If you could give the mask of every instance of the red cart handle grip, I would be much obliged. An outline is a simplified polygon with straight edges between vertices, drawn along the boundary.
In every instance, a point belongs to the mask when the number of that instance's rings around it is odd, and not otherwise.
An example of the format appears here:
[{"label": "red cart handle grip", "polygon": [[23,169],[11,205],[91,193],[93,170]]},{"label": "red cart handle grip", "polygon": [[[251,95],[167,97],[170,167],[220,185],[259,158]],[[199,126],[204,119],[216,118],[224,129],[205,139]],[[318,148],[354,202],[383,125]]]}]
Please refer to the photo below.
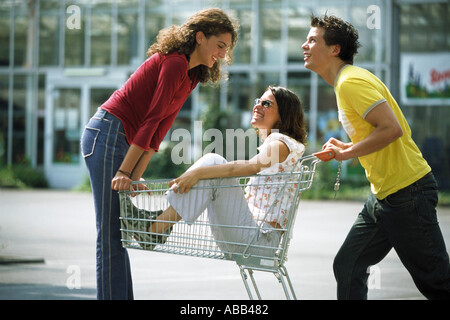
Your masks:
[{"label": "red cart handle grip", "polygon": [[335,153],[334,151],[330,149],[327,149],[320,152],[314,153],[313,155],[320,159],[320,160],[325,162],[334,159],[335,155]]}]

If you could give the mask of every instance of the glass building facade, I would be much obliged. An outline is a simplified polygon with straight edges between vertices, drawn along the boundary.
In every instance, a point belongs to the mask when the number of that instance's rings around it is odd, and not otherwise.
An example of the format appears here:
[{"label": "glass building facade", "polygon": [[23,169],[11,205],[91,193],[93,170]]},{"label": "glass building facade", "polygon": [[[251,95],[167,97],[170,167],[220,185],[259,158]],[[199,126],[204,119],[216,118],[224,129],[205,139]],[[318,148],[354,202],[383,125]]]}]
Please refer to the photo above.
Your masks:
[{"label": "glass building facade", "polygon": [[[80,152],[79,142],[85,123],[114,90],[120,88],[129,76],[146,58],[145,52],[160,30],[173,24],[183,24],[195,11],[208,7],[221,7],[240,23],[239,40],[234,52],[234,63],[227,68],[228,80],[217,87],[198,86],[183,107],[165,141],[170,141],[171,132],[179,127],[193,131],[194,123],[209,109],[224,115],[221,124],[228,128],[248,128],[253,100],[261,95],[266,87],[271,84],[286,86],[297,93],[302,101],[308,118],[309,152],[315,151],[331,136],[346,138],[337,120],[336,100],[332,88],[314,73],[304,68],[301,45],[307,36],[311,14],[321,15],[325,13],[338,16],[351,22],[358,30],[362,45],[354,64],[369,69],[383,80],[397,99],[411,126],[414,138],[438,176],[441,188],[448,188],[450,143],[449,63],[450,41],[450,5],[448,0],[320,0],[78,0],[0,0],[0,167],[27,162],[34,167],[43,169],[52,187],[70,188],[81,182],[86,172]],[[437,53],[443,56],[443,71],[438,71],[438,79],[444,83],[440,90],[444,95],[434,99],[409,99],[402,105],[403,75],[402,57],[406,54],[426,59]]]}]

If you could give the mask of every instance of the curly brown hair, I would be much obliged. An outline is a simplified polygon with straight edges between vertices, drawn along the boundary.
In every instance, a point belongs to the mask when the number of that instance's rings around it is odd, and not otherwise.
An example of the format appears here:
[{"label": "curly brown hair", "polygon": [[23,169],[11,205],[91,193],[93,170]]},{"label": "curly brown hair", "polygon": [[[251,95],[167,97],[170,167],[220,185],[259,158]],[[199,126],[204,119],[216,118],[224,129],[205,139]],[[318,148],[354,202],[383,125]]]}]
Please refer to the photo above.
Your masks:
[{"label": "curly brown hair", "polygon": [[290,90],[286,88],[278,86],[270,86],[266,89],[271,91],[277,101],[279,116],[280,114],[280,120],[275,124],[274,129],[278,129],[279,132],[292,138],[305,145],[307,138],[307,133],[303,108],[300,100],[296,94]]},{"label": "curly brown hair", "polygon": [[[160,53],[166,55],[176,51],[180,54],[185,54],[189,57],[196,47],[196,36],[197,32],[202,31],[208,39],[211,36],[218,36],[225,33],[230,33],[232,37],[231,43],[223,61],[230,65],[233,59],[232,53],[237,41],[238,35],[237,31],[239,27],[237,22],[229,18],[227,14],[220,9],[213,8],[199,11],[189,18],[187,22],[180,26],[172,25],[171,27],[161,30],[158,35],[155,43],[150,46],[147,52],[148,57],[156,53]],[[216,83],[222,78],[221,63],[215,63],[212,69],[204,65],[200,65],[189,71],[195,77],[202,83],[210,82]]]}]

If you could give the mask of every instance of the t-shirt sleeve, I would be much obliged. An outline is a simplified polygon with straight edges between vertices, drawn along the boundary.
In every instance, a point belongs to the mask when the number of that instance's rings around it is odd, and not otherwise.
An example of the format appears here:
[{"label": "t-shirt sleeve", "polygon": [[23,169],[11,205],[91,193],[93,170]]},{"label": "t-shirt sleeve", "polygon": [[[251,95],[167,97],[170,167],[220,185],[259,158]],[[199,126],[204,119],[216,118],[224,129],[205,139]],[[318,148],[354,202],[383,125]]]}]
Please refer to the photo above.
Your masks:
[{"label": "t-shirt sleeve", "polygon": [[341,84],[339,92],[340,100],[345,101],[345,105],[349,106],[364,119],[370,111],[381,103],[387,101],[378,90],[372,85],[368,82],[362,79],[354,78],[355,79],[350,79]]}]

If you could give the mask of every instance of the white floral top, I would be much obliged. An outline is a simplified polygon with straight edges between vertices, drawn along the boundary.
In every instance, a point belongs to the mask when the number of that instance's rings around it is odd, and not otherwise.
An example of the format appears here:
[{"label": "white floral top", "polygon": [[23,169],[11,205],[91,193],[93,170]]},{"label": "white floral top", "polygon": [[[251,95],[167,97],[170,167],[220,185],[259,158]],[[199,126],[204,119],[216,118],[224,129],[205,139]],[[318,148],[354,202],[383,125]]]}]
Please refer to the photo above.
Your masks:
[{"label": "white floral top", "polygon": [[[272,174],[292,171],[299,158],[301,158],[305,150],[304,145],[289,136],[279,133],[271,133],[264,142],[258,149],[261,153],[267,147],[271,141],[278,140],[284,142],[289,149],[290,153],[283,163],[277,163],[259,172],[257,176],[251,178],[245,190],[246,196],[250,210],[251,210],[255,219],[259,221],[265,219],[265,222],[271,223],[274,222],[279,223],[281,227],[285,227],[287,222],[287,215],[291,206],[294,201],[294,195],[297,184],[288,184],[285,189],[281,198],[277,195],[279,190],[282,186],[287,180],[287,176],[269,176]],[[275,203],[270,212],[267,212],[274,201]],[[267,185],[268,183],[278,183],[274,186]]]}]

